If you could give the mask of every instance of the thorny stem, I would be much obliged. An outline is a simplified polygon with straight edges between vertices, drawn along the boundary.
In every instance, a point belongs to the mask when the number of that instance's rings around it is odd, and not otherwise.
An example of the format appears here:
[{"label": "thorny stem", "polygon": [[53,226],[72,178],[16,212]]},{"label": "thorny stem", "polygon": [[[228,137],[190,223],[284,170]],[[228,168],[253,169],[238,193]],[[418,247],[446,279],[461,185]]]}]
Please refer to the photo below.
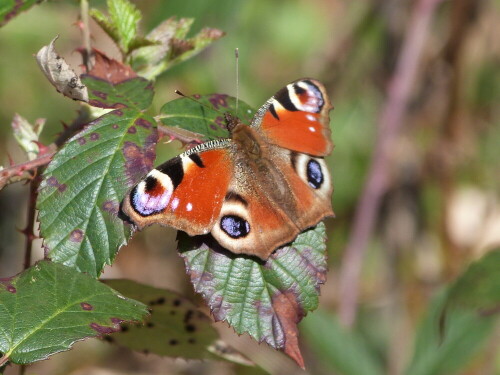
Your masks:
[{"label": "thorny stem", "polygon": [[340,304],[339,309],[340,321],[347,326],[352,326],[356,318],[359,289],[359,279],[361,271],[363,257],[371,234],[373,230],[383,194],[387,187],[391,158],[390,152],[395,141],[401,130],[412,88],[414,84],[425,41],[429,33],[432,16],[436,7],[441,0],[419,0],[415,6],[405,39],[399,56],[395,70],[390,80],[388,88],[387,99],[379,118],[378,135],[369,173],[363,192],[356,210],[352,228],[342,261],[339,283]]},{"label": "thorny stem", "polygon": [[83,55],[83,62],[86,68],[87,73],[90,70],[89,61],[91,54],[91,44],[89,24],[89,7],[88,0],[80,0],[80,8],[82,24],[82,35],[85,52]]}]

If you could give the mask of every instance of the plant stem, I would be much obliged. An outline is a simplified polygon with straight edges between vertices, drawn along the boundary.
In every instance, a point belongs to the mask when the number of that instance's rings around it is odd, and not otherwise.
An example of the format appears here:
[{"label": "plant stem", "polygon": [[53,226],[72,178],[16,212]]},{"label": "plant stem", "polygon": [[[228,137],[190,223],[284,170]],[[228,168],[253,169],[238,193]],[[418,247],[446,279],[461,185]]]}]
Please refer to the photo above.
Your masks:
[{"label": "plant stem", "polygon": [[378,135],[370,169],[366,183],[356,211],[352,228],[342,261],[339,280],[339,288],[340,300],[339,313],[341,322],[346,326],[350,326],[354,323],[357,311],[359,288],[359,281],[364,253],[375,224],[382,197],[387,187],[391,158],[391,150],[394,142],[401,131],[412,88],[416,79],[424,44],[430,30],[430,22],[435,9],[441,0],[419,0],[415,6],[405,39],[399,56],[395,70],[389,82],[386,102],[381,112],[378,123]]}]

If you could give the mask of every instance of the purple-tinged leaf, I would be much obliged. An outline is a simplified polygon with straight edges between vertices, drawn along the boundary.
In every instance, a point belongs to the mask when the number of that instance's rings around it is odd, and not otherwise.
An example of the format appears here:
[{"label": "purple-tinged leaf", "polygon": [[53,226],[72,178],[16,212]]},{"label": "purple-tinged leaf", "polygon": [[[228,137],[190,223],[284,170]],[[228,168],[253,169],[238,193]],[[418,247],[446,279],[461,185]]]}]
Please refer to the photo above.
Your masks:
[{"label": "purple-tinged leaf", "polygon": [[300,234],[290,245],[280,248],[265,262],[249,256],[238,256],[222,249],[207,236],[189,237],[179,231],[179,249],[186,265],[187,270],[196,291],[201,294],[209,306],[216,321],[225,320],[240,334],[246,332],[260,342],[264,341],[273,347],[283,351],[292,358],[302,367],[304,366],[298,343],[298,334],[297,325],[307,312],[315,309],[318,305],[319,287],[325,282],[327,267],[326,261],[325,226],[321,222],[315,227]]}]

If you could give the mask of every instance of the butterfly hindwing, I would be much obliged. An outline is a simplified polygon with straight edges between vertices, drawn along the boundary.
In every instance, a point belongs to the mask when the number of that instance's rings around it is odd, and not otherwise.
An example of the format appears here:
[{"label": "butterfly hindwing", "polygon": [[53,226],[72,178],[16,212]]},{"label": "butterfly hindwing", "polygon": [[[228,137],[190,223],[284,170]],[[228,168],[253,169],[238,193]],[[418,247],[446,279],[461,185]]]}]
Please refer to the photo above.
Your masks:
[{"label": "butterfly hindwing", "polygon": [[270,143],[292,150],[317,156],[327,156],[331,151],[333,146],[329,124],[329,112],[332,108],[324,86],[318,81],[311,79],[302,79],[289,84],[279,91],[261,107],[255,116],[252,125],[262,131]]}]

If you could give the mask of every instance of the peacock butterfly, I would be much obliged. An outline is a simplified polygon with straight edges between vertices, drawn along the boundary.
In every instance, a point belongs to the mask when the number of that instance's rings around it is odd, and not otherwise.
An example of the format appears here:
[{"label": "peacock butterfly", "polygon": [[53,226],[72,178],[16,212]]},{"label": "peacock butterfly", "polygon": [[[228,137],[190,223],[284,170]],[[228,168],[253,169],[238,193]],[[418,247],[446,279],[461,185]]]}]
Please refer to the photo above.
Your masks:
[{"label": "peacock butterfly", "polygon": [[225,118],[231,138],[209,141],[199,145],[162,164],[148,173],[126,196],[121,205],[121,216],[141,229],[155,223],[171,226],[192,236],[210,233],[220,245],[235,253],[253,255],[266,260],[275,249],[291,241],[302,231],[315,225],[324,218],[333,215],[331,204],[332,187],[330,174],[323,158],[333,150],[333,144],[330,138],[329,113],[332,107],[324,86],[318,81],[311,79],[302,79],[291,83],[280,90],[257,111],[250,125],[243,124],[228,113]]}]

